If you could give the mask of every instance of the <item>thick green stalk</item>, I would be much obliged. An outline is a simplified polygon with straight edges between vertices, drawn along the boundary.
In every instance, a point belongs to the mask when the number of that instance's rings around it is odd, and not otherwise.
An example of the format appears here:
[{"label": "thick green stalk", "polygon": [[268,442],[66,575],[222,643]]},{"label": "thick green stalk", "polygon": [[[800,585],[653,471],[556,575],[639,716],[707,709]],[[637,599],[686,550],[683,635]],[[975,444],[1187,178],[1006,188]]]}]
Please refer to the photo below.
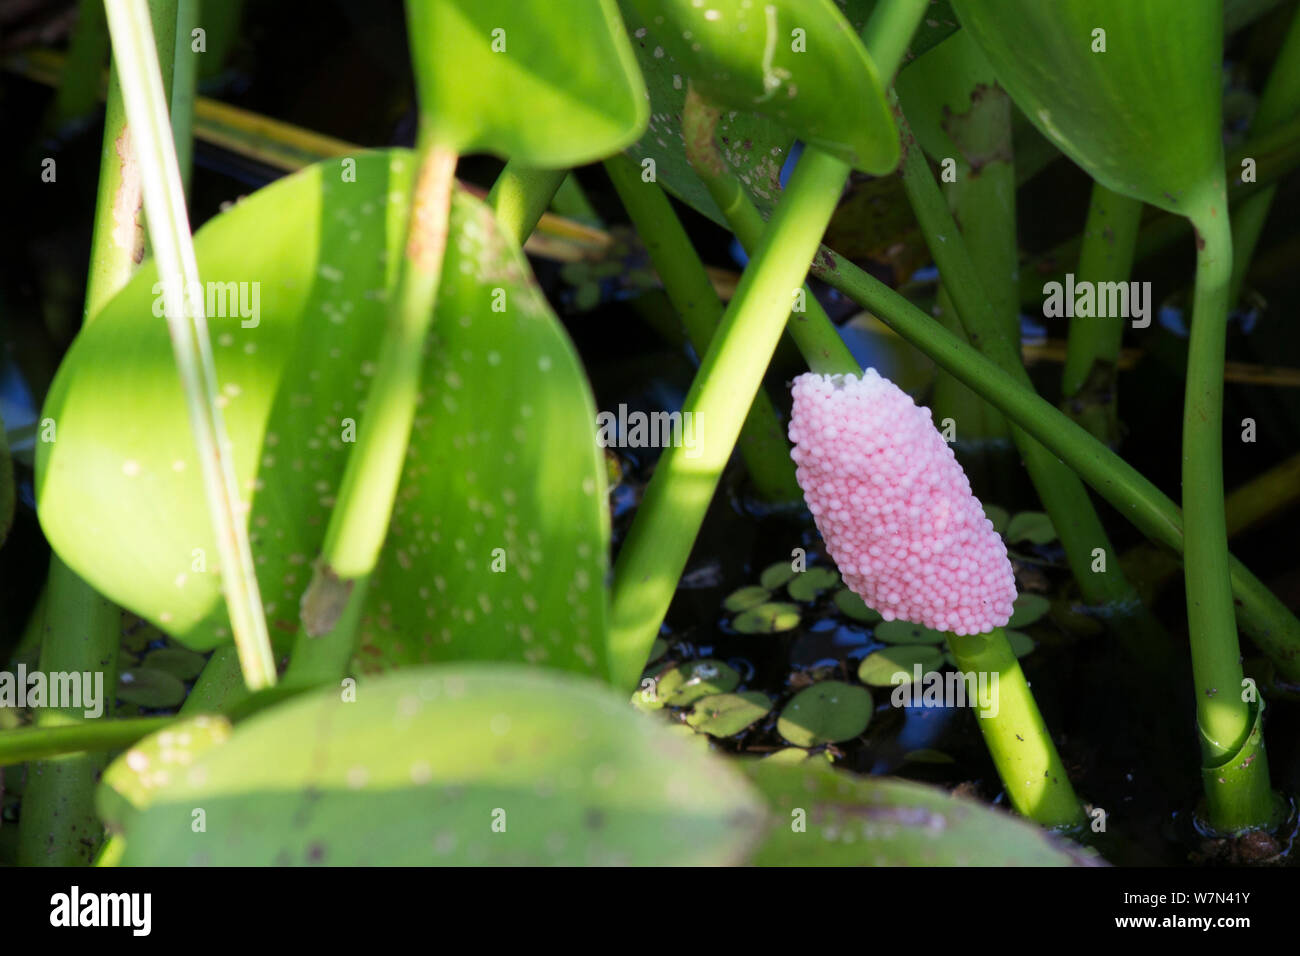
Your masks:
[{"label": "thick green stalk", "polygon": [[[725,308],[713,287],[704,266],[662,189],[655,182],[643,182],[636,166],[623,155],[606,161],[605,167],[665,287],[666,293],[679,315],[697,355],[705,355]],[[758,495],[766,501],[783,502],[799,500],[801,493],[795,478],[795,468],[781,423],[767,393],[760,388],[745,419],[739,438],[739,448]]]},{"label": "thick green stalk", "polygon": [[[1070,321],[1066,358],[1062,379],[1063,408],[1100,440],[1115,444],[1119,436],[1117,397],[1118,358],[1123,338],[1123,318],[1074,317]],[[1094,182],[1078,265],[1077,282],[1127,282],[1131,273],[1143,206],[1141,201],[1114,192]]]},{"label": "thick green stalk", "polygon": [[[109,85],[99,182],[83,321],[92,322],[102,308],[127,282],[144,252],[140,172],[115,67]],[[94,790],[104,761],[101,755],[72,755],[53,761],[36,760],[29,766],[20,833],[20,858],[34,864],[63,865],[88,863],[101,834],[94,811]],[[105,691],[104,712],[110,715],[116,694],[117,658],[121,637],[121,612],[76,575],[58,556],[52,553],[45,595],[39,608],[41,641],[40,666],[44,673],[102,673]],[[156,53],[165,81],[171,81],[176,0],[151,0],[148,11],[159,39]],[[97,2],[81,5],[86,29],[106,40],[106,12]],[[83,719],[82,712],[43,711],[37,714],[36,729],[57,728]],[[101,70],[98,54],[93,64],[96,94]],[[92,45],[94,38],[81,40]]]},{"label": "thick green stalk", "polygon": [[488,202],[502,228],[521,246],[536,226],[568,174],[566,169],[546,170],[524,167],[512,161],[508,163],[496,180],[488,196]]},{"label": "thick green stalk", "polygon": [[1013,806],[1019,813],[1045,826],[1075,826],[1084,822],[1083,808],[1076,796],[1024,675],[1002,629],[998,628],[988,633],[963,636],[948,634],[948,644],[960,672],[981,675],[997,675],[996,712],[988,714],[978,710],[978,724]]},{"label": "thick green stalk", "polygon": [[[1123,642],[1136,659],[1152,667],[1172,653],[1168,637],[1144,606],[1119,567],[1118,557],[1078,476],[1054,454],[1020,428],[1015,428],[1012,434],[1045,510],[1051,517],[1075,579],[1087,603],[1117,612],[1115,623],[1140,646]],[[972,343],[1017,380],[1021,386],[1031,391],[1033,386],[1022,362],[1017,340],[1011,336],[984,289],[981,277],[923,155],[905,132],[907,147],[903,170],[904,187],[945,284]],[[1097,565],[1099,555],[1105,564]]]},{"label": "thick green stalk", "polygon": [[[167,108],[167,98],[145,0],[105,0],[114,56],[130,127],[155,257],[163,289],[165,312],[203,474],[206,501],[221,560],[223,590],[246,681],[253,690],[274,684],[276,673],[251,552],[245,514],[230,453],[231,446],[217,399],[218,386],[204,311],[198,270]],[[175,38],[174,19],[158,30],[161,42]]]},{"label": "thick green stalk", "polygon": [[[1269,133],[1300,111],[1300,8],[1297,8],[1263,91],[1252,125],[1252,134]],[[1232,214],[1234,261],[1229,294],[1230,307],[1238,301],[1251,260],[1277,190],[1275,183],[1265,188],[1242,203]]]},{"label": "thick green stalk", "polygon": [[[33,726],[0,732],[0,767],[18,764],[28,761],[41,761],[50,773],[62,765],[70,765],[82,754],[89,752],[106,752],[122,749],[175,721],[171,716],[160,716],[113,720],[77,721],[63,725],[46,727]],[[24,796],[24,818],[29,809],[38,812],[36,805],[29,807],[30,793]],[[83,837],[98,842],[97,824]],[[29,855],[24,864],[44,862]],[[23,856],[24,847],[20,844],[20,863],[24,863]]]},{"label": "thick green stalk", "polygon": [[[1187,517],[1184,562],[1191,652],[1203,761],[1206,768],[1216,768],[1239,753],[1254,728],[1254,713],[1242,695],[1243,676],[1229,573],[1222,470],[1222,407],[1224,348],[1232,267],[1232,241],[1226,194],[1220,181],[1217,193],[1192,216],[1198,235],[1197,272],[1189,349],[1183,431],[1183,511]],[[1227,832],[1270,824],[1274,811],[1263,739],[1253,742],[1250,772],[1206,781],[1207,814],[1212,827]]]},{"label": "thick green stalk", "polygon": [[457,153],[424,137],[418,151],[418,167],[405,249],[398,279],[398,287],[381,344],[355,446],[350,454],[312,580],[301,602],[302,625],[307,637],[319,637],[333,631],[343,614],[355,583],[373,570],[388,529],[419,394],[424,341],[433,320],[447,238]]},{"label": "thick green stalk", "polygon": [[[1149,539],[1181,555],[1184,549],[1183,516],[1178,507],[1143,475],[1027,386],[1019,375],[1013,375],[949,332],[896,291],[831,250],[823,249],[814,263],[813,273],[877,316],[891,328],[1005,414],[1014,423],[1053,452]],[[1283,678],[1300,682],[1300,620],[1236,558],[1228,557],[1239,625],[1274,660]]]}]

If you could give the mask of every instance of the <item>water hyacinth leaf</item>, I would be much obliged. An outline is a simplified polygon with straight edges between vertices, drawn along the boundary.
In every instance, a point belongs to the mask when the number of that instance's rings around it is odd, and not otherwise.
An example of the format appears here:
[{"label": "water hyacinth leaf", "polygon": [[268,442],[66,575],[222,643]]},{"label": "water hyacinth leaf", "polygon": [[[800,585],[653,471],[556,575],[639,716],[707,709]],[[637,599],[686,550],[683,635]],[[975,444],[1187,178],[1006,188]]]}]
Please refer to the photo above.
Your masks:
[{"label": "water hyacinth leaf", "polygon": [[[838,6],[831,0],[766,0],[762,4],[740,0],[711,0],[707,5],[686,0],[623,0],[624,8],[635,8],[655,43],[682,65],[685,78],[706,97],[725,108],[761,114],[788,128],[796,137],[819,147],[864,172],[882,174],[892,171],[899,161],[899,142],[893,115],[876,68]],[[856,91],[846,98],[844,90]]]},{"label": "water hyacinth leaf", "polygon": [[[744,761],[742,766],[770,803],[772,822],[765,839],[749,862],[758,865],[927,866],[1047,866],[1098,865],[1099,857],[1007,813],[933,787],[882,777],[861,777],[811,762],[792,767],[768,760]],[[806,811],[807,832],[795,832],[789,823],[796,808]]]},{"label": "water hyacinth leaf", "polygon": [[110,763],[103,773],[95,796],[96,812],[110,830],[121,833],[130,817],[150,804],[155,793],[189,772],[201,754],[225,742],[233,732],[231,722],[222,716],[205,714],[179,721],[138,741]]},{"label": "water hyacinth leaf", "polygon": [[765,602],[770,598],[771,594],[767,589],[759,586],[745,586],[731,593],[724,601],[724,608],[731,612],[742,612]]},{"label": "water hyacinth leaf", "polygon": [[[523,658],[543,647],[546,664],[599,672],[603,667],[604,579],[608,538],[604,465],[594,438],[594,401],[567,337],[530,282],[523,257],[497,230],[485,205],[458,192],[440,302],[450,318],[437,329],[444,349],[429,352],[425,391],[392,531],[370,592],[368,666],[438,655]],[[366,391],[403,243],[411,154],[397,150],[356,155],[355,182],[345,182],[336,161],[326,161],[262,189],[205,225],[194,237],[200,270],[213,296],[209,324],[240,488],[251,501],[250,534],[271,634],[286,644],[297,629],[299,601],[321,542]],[[37,507],[46,536],[64,561],[99,592],[196,651],[230,641],[212,532],[166,325],[154,316],[156,265],[149,260],[74,342],[57,373],[42,414],[58,422],[58,442],[37,444]],[[459,635],[469,616],[511,615],[478,645],[444,640],[444,627]],[[458,390],[471,367],[482,388]],[[503,557],[504,571],[491,573],[493,559]]]},{"label": "water hyacinth leaf", "polygon": [[763,587],[769,590],[775,590],[790,581],[797,572],[791,566],[789,562],[778,562],[769,566],[762,571],[760,577],[760,582]]},{"label": "water hyacinth leaf", "polygon": [[787,589],[791,597],[800,602],[813,602],[820,593],[840,583],[839,574],[826,568],[814,567],[796,575],[787,585]]},{"label": "water hyacinth leaf", "polygon": [[1042,595],[1030,592],[1026,592],[1019,595],[1015,601],[1013,614],[1008,624],[1010,628],[1020,628],[1025,627],[1037,621],[1047,614],[1052,606],[1049,599]]},{"label": "water hyacinth leaf", "polygon": [[780,633],[794,629],[800,624],[801,612],[797,604],[776,602],[762,604],[743,612],[733,620],[732,625],[738,632],[752,634],[763,634]]},{"label": "water hyacinth leaf", "polygon": [[709,659],[702,659],[681,664],[668,670],[658,678],[656,685],[656,697],[663,705],[678,707],[687,706],[704,697],[729,692],[739,684],[740,677],[737,671],[721,661]]},{"label": "water hyacinth leaf", "polygon": [[1004,535],[1008,543],[1017,543],[1025,540],[1036,545],[1045,545],[1056,539],[1057,534],[1049,516],[1045,512],[1029,511],[1018,513],[1011,518]]},{"label": "water hyacinth leaf", "polygon": [[896,620],[877,624],[873,633],[876,639],[886,644],[899,645],[917,644],[934,645],[942,643],[945,639],[945,633],[910,622]]},{"label": "water hyacinth leaf", "polygon": [[720,738],[734,736],[754,724],[771,710],[771,702],[767,695],[760,692],[748,692],[713,695],[696,700],[692,712],[687,717],[687,724],[699,732]]},{"label": "water hyacinth leaf", "polygon": [[1050,140],[1106,188],[1184,216],[1203,199],[1201,189],[1222,177],[1220,136],[1222,31],[1222,3],[1187,4],[1181,0],[1061,0],[1048,4],[1035,0],[952,0],[962,26],[982,48],[1000,82],[1030,121]]},{"label": "water hyacinth leaf", "polygon": [[869,723],[872,711],[872,697],[865,688],[831,680],[817,683],[804,689],[794,696],[781,712],[777,728],[781,737],[795,746],[809,747],[852,739],[862,733]]},{"label": "water hyacinth leaf", "polygon": [[[252,717],[238,726],[229,741],[199,758],[190,771],[154,793],[152,803],[127,824],[126,865],[585,865],[728,864],[742,861],[766,810],[742,775],[724,761],[677,738],[663,725],[631,710],[619,695],[588,679],[513,665],[473,664],[414,669],[359,682],[355,702],[342,702],[336,688],[324,688]],[[193,807],[204,807],[208,830],[222,839],[195,841],[189,826]]]},{"label": "water hyacinth leaf", "polygon": [[[485,151],[535,167],[558,168],[582,164],[613,154],[635,140],[645,127],[648,110],[646,94],[614,0],[567,0],[561,7],[548,0],[408,0],[408,24],[422,126],[438,142],[461,153]],[[582,56],[557,56],[557,52],[568,49],[580,41]]]},{"label": "water hyacinth leaf", "polygon": [[914,135],[928,155],[939,158],[954,157],[962,167],[977,169],[999,157],[972,148],[976,145],[963,133],[983,100],[989,99],[990,88],[996,83],[991,67],[978,46],[965,32],[959,31],[916,60],[897,80],[896,89]]},{"label": "water hyacinth leaf", "polygon": [[168,673],[183,681],[193,680],[201,672],[207,661],[204,656],[184,648],[171,647],[150,650],[141,661],[143,667]]},{"label": "water hyacinth leaf", "polygon": [[943,664],[944,656],[938,648],[927,645],[900,645],[874,652],[866,657],[859,666],[858,679],[869,686],[886,688],[913,682],[915,666],[920,664],[922,675],[936,670]]},{"label": "water hyacinth leaf", "polygon": [[867,606],[862,598],[846,588],[835,593],[833,600],[837,608],[847,616],[856,621],[867,623],[880,622],[882,618],[879,612]]},{"label": "water hyacinth leaf", "polygon": [[179,678],[165,671],[142,667],[123,671],[118,675],[117,697],[124,702],[152,709],[165,709],[179,706],[184,699],[186,691],[184,684]]}]

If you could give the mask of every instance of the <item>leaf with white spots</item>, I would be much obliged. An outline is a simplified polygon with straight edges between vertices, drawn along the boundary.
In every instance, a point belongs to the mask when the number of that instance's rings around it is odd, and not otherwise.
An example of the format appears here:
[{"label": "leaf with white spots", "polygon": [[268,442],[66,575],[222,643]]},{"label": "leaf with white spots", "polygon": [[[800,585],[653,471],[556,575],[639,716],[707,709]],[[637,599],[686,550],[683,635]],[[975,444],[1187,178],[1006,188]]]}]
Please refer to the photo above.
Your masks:
[{"label": "leaf with white spots", "polygon": [[[342,702],[335,689],[323,689],[254,716],[237,727],[233,736],[153,795],[150,805],[128,821],[125,863],[135,865],[610,865],[717,865],[741,862],[764,826],[765,809],[744,777],[730,762],[674,736],[660,722],[633,711],[619,695],[594,681],[517,666],[479,664],[411,670],[359,682],[355,703]],[[198,806],[205,811],[207,833],[191,832],[191,813]]]}]

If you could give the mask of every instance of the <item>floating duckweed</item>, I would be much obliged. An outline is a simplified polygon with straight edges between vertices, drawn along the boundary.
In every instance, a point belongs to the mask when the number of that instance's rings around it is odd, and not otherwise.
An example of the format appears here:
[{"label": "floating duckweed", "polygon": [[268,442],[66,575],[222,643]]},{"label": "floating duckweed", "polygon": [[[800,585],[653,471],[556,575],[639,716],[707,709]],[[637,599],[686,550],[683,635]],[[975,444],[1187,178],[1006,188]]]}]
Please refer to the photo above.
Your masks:
[{"label": "floating duckweed", "polygon": [[716,737],[730,737],[746,729],[771,711],[771,702],[767,695],[756,691],[713,695],[697,700],[686,722],[697,731]]},{"label": "floating duckweed", "polygon": [[764,569],[760,576],[760,584],[769,590],[775,590],[790,581],[796,573],[788,562],[783,561],[771,565]]},{"label": "floating duckweed", "polygon": [[762,604],[746,611],[736,617],[732,623],[736,630],[742,633],[778,633],[791,630],[798,626],[801,618],[799,605],[790,603],[775,602]]},{"label": "floating duckweed", "polygon": [[1019,595],[1015,601],[1013,613],[1007,626],[1013,628],[1025,627],[1037,621],[1050,611],[1050,600],[1042,595],[1027,592]]},{"label": "floating duckweed", "polygon": [[813,567],[804,572],[796,574],[788,584],[787,589],[791,597],[798,601],[805,602],[813,602],[819,594],[839,583],[839,575],[829,569],[818,567]]},{"label": "floating duckweed", "polygon": [[896,620],[878,624],[874,630],[874,636],[881,642],[895,645],[916,644],[937,645],[945,640],[944,632],[931,629],[915,623]]},{"label": "floating duckweed", "polygon": [[788,742],[800,747],[809,747],[852,739],[863,732],[870,721],[872,710],[872,699],[868,689],[838,681],[824,681],[806,688],[795,695],[782,711],[777,725],[778,733]]},{"label": "floating duckweed", "polygon": [[1057,534],[1049,517],[1045,512],[1027,511],[1018,513],[1011,518],[1006,528],[1005,537],[1008,543],[1027,541],[1036,545],[1043,545],[1049,543],[1057,538]]},{"label": "floating duckweed", "polygon": [[704,659],[685,663],[670,669],[660,676],[657,682],[657,697],[664,705],[678,707],[688,706],[701,698],[731,691],[738,685],[740,678],[736,671],[724,663],[716,660]]},{"label": "floating duckweed", "polygon": [[145,668],[166,672],[183,681],[194,680],[206,664],[206,658],[198,653],[179,647],[168,647],[152,650],[144,658],[141,665]]},{"label": "floating duckweed", "polygon": [[765,602],[770,598],[771,592],[764,587],[756,586],[745,586],[731,593],[724,601],[724,608],[731,612],[742,612]]},{"label": "floating duckweed", "polygon": [[865,684],[876,687],[889,687],[913,682],[915,665],[920,664],[922,674],[936,670],[943,664],[943,653],[939,648],[928,645],[897,645],[877,651],[867,656],[859,665],[858,678]]},{"label": "floating duckweed", "polygon": [[182,681],[172,674],[162,670],[142,667],[124,671],[119,676],[116,696],[123,701],[145,708],[162,709],[178,706],[185,698],[186,690]]},{"label": "floating duckweed", "polygon": [[992,522],[994,530],[1000,534],[1004,533],[1007,527],[1010,517],[1009,512],[1005,509],[996,505],[991,505],[984,502],[983,507],[986,516]]},{"label": "floating duckweed", "polygon": [[1007,629],[1004,633],[1013,652],[1018,659],[1026,656],[1034,650],[1036,645],[1033,639],[1026,634],[1020,631]]},{"label": "floating duckweed", "polygon": [[833,602],[840,611],[853,620],[865,623],[880,622],[882,618],[878,611],[867,606],[860,596],[845,588],[836,592],[833,598]]}]

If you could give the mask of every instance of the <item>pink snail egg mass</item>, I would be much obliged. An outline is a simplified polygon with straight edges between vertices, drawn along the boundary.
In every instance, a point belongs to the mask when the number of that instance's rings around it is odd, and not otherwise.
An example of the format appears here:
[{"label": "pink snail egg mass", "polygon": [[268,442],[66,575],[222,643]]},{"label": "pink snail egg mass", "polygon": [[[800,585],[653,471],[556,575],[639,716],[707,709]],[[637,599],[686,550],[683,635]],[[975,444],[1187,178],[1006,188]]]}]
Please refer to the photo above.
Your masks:
[{"label": "pink snail egg mass", "polygon": [[861,377],[802,374],[793,383],[793,412],[789,427],[798,481],[822,537],[847,586],[887,620],[899,619],[962,635],[986,632],[1009,622],[1017,592],[1005,545],[985,514],[951,448],[934,427],[928,411],[871,368]]}]

